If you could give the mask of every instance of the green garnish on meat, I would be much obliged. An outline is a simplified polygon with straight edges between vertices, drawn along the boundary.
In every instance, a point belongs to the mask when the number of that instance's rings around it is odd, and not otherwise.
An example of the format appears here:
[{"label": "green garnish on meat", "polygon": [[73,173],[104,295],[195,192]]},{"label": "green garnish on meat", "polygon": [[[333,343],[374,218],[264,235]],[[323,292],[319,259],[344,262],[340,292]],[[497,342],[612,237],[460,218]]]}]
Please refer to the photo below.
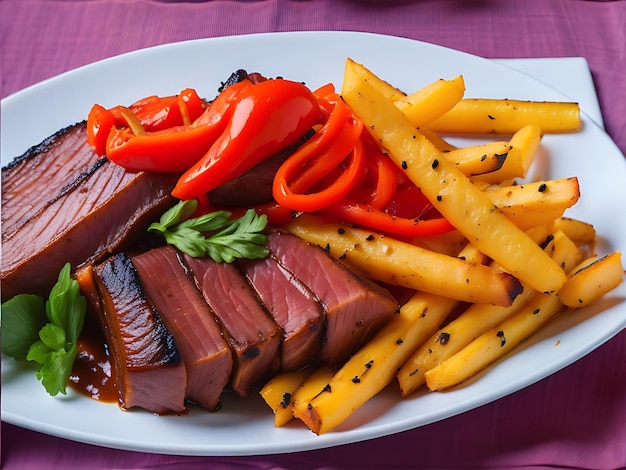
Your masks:
[{"label": "green garnish on meat", "polygon": [[187,254],[194,257],[210,256],[214,261],[231,263],[238,258],[254,259],[263,258],[269,254],[266,245],[267,239],[263,232],[267,225],[267,216],[259,215],[251,208],[242,217],[235,219],[231,219],[232,214],[227,211],[217,211],[191,218],[197,207],[197,200],[180,201],[162,215],[159,222],[152,223],[148,230],[163,235],[167,242]]}]

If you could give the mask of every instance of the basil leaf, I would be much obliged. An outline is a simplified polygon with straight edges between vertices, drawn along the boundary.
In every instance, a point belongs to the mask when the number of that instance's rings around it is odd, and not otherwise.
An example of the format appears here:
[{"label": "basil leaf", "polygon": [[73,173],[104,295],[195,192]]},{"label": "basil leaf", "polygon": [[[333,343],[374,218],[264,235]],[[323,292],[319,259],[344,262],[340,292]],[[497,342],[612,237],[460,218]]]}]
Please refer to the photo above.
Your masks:
[{"label": "basil leaf", "polygon": [[39,331],[47,321],[44,305],[44,301],[42,297],[30,294],[20,294],[2,304],[1,317],[1,328],[0,326],[2,353],[3,353],[19,361],[25,360],[30,346],[39,339]]},{"label": "basil leaf", "polygon": [[49,352],[44,363],[37,372],[37,378],[41,381],[43,386],[50,395],[55,396],[59,393],[66,394],[66,386],[69,380],[73,364],[77,354],[77,348],[75,344],[68,350],[62,349]]},{"label": "basil leaf", "polygon": [[41,297],[27,294],[18,295],[2,305],[2,351],[19,360],[33,361],[41,365],[37,371],[37,377],[50,395],[54,396],[60,393],[66,394],[66,388],[77,352],[76,342],[82,330],[88,302],[81,294],[78,282],[70,277],[71,267],[68,262],[60,271],[57,282],[53,287],[46,303]]},{"label": "basil leaf", "polygon": [[66,333],[68,342],[75,343],[83,327],[84,316],[86,312],[87,306],[86,300],[81,294],[78,282],[70,277],[71,266],[67,262],[59,273],[57,282],[51,290],[48,301],[46,303],[46,312],[51,322],[62,329]]}]

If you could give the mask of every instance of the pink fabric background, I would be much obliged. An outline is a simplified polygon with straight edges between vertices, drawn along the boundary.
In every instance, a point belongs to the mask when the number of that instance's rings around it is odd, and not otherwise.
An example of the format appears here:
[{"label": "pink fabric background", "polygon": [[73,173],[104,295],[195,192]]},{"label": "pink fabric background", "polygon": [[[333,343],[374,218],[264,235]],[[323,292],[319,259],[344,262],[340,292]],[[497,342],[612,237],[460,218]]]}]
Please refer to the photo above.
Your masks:
[{"label": "pink fabric background", "polygon": [[[488,57],[585,57],[589,63],[597,89],[607,132],[626,153],[626,0],[608,2],[577,0],[387,0],[229,0],[177,2],[142,0],[0,0],[0,72],[2,97],[39,81],[90,62],[148,46],[189,39],[257,32],[301,30],[348,30],[376,32],[417,39]],[[286,455],[227,458],[181,457],[112,450],[63,440],[2,423],[2,465],[7,469],[38,468],[207,468],[224,469],[261,468],[336,469],[359,468],[557,468],[613,469],[626,467],[626,332],[622,332],[597,350],[558,373],[512,395],[459,416],[393,436],[337,448]]]}]

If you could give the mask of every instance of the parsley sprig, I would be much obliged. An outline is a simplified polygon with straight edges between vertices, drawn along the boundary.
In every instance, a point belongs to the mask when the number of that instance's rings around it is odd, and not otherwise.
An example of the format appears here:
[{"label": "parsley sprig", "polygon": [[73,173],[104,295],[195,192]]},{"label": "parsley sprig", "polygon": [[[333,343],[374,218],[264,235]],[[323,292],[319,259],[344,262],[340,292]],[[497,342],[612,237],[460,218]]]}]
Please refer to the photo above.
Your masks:
[{"label": "parsley sprig", "polygon": [[258,214],[250,208],[241,218],[231,219],[232,214],[227,211],[216,211],[196,217],[191,217],[196,210],[198,204],[196,200],[179,201],[179,202],[163,214],[158,222],[152,223],[147,230],[163,235],[167,243],[175,246],[180,250],[194,257],[210,256],[214,261],[231,263],[238,258],[256,259],[265,257],[269,254],[266,246],[267,238],[262,232],[267,225],[267,216]]},{"label": "parsley sprig", "polygon": [[78,282],[70,277],[71,267],[67,262],[59,273],[58,280],[50,292],[48,300],[44,302],[42,297],[30,294],[20,294],[2,304],[1,321],[1,331],[2,352],[20,361],[35,361],[39,366],[36,375],[48,393],[53,396],[59,393],[66,394],[66,387],[77,352],[77,341],[83,327],[87,306],[86,299],[81,295]]}]

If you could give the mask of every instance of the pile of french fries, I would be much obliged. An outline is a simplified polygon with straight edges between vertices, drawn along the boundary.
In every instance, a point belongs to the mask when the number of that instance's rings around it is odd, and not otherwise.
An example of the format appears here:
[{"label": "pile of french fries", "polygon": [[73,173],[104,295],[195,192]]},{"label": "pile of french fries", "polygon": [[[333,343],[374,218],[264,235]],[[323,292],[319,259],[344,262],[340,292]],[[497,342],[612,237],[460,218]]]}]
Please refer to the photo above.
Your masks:
[{"label": "pile of french fries", "polygon": [[[523,183],[545,132],[575,132],[581,125],[577,103],[535,102],[464,98],[465,87],[463,77],[438,81],[408,96],[348,58],[341,95],[383,149],[457,230],[443,236],[402,241],[311,215],[298,217],[285,228],[302,238],[322,247],[356,271],[374,280],[411,289],[412,295],[388,324],[344,364],[315,366],[295,372],[280,374],[269,381],[259,393],[275,414],[275,426],[281,426],[297,417],[316,434],[328,433],[395,379],[404,398],[424,385],[434,392],[456,386],[510,352],[552,318],[588,304],[608,293],[623,281],[624,272],[619,251],[599,258],[595,253],[596,230],[586,222],[564,217],[564,212],[578,201],[580,194],[577,177]],[[509,139],[458,149],[441,138],[443,134],[470,134],[510,135]]]}]

